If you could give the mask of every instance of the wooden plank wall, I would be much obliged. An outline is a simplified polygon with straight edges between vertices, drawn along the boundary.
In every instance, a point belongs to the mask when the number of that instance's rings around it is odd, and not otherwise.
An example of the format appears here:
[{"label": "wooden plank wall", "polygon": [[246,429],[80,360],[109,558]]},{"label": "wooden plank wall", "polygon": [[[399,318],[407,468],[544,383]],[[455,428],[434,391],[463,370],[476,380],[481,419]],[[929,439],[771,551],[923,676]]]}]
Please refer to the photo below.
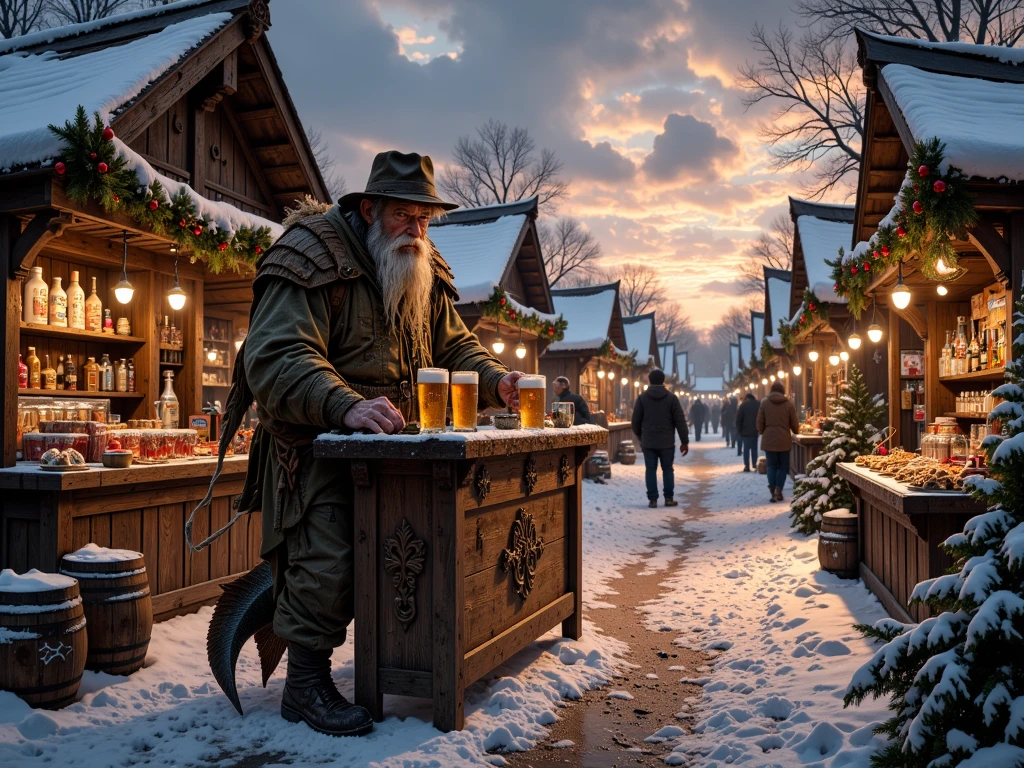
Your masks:
[{"label": "wooden plank wall", "polygon": [[[243,147],[244,138],[237,135],[226,116],[222,104],[212,111],[205,113],[204,139],[206,145],[197,151],[197,160],[202,157],[206,163],[201,175],[206,188],[200,192],[210,199],[226,201],[245,211],[267,217],[271,217],[271,207],[262,192],[255,173],[247,161]],[[213,156],[213,146],[219,149],[219,159]]]},{"label": "wooden plank wall", "polygon": [[157,117],[147,128],[144,133],[130,143],[131,148],[142,154],[164,174],[176,180],[186,182],[190,182],[188,144],[189,117],[188,96],[184,96],[166,111]]}]

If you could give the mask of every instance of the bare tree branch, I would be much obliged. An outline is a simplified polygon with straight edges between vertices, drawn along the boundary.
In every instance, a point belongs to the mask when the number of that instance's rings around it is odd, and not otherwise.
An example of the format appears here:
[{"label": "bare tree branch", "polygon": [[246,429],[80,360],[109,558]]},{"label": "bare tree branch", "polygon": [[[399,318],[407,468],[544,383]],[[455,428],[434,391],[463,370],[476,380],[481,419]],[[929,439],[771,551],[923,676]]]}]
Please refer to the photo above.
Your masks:
[{"label": "bare tree branch", "polygon": [[449,197],[463,206],[471,207],[510,202],[538,196],[540,206],[553,209],[566,194],[569,183],[560,179],[562,164],[552,150],[544,149],[537,155],[535,143],[526,128],[519,127],[511,128],[505,123],[492,119],[477,129],[476,138],[464,136],[457,140],[453,152],[453,163],[444,169],[439,181],[439,187]]},{"label": "bare tree branch", "polygon": [[545,266],[549,282],[552,287],[558,286],[568,274],[575,272],[588,273],[601,253],[600,244],[578,219],[564,217],[551,221],[542,222],[538,228]]},{"label": "bare tree branch", "polygon": [[[665,301],[655,306],[656,318],[656,335],[659,343],[675,342],[677,352],[694,350],[700,343],[700,334],[694,327],[689,317],[683,314],[680,305],[676,302]],[[664,367],[666,362],[662,361]]]},{"label": "bare tree branch", "polygon": [[320,131],[308,126],[306,130],[308,143],[326,185],[328,193],[331,198],[330,202],[336,201],[347,192],[347,181],[335,169],[337,161]]},{"label": "bare tree branch", "polygon": [[621,309],[624,316],[632,316],[645,313],[665,299],[666,292],[658,272],[652,267],[636,263],[626,263],[618,272],[619,288]]},{"label": "bare tree branch", "polygon": [[0,37],[9,38],[26,34],[32,31],[40,24],[45,7],[45,0],[0,0]]},{"label": "bare tree branch", "polygon": [[49,0],[48,11],[62,24],[73,24],[106,18],[115,14],[129,6],[135,4],[133,0]]},{"label": "bare tree branch", "polygon": [[774,269],[789,270],[791,266],[794,232],[794,226],[791,217],[785,214],[778,214],[772,221],[768,229],[761,233],[748,250],[748,261],[741,266],[741,281],[745,295],[750,295],[756,298],[763,297],[765,288],[763,267],[767,266]]},{"label": "bare tree branch", "polygon": [[726,352],[722,356],[724,361],[730,344],[735,343],[739,334],[750,335],[751,331],[751,320],[749,307],[733,306],[710,331],[710,339],[714,348],[722,349]]}]

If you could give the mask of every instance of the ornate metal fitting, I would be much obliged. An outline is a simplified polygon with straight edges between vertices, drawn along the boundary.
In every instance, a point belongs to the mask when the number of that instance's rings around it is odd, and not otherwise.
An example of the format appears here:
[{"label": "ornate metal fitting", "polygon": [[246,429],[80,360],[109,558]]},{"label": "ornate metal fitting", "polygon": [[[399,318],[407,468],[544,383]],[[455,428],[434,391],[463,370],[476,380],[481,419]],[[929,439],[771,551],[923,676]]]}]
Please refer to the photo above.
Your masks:
[{"label": "ornate metal fitting", "polygon": [[512,571],[514,589],[521,599],[525,600],[532,590],[536,574],[537,564],[544,550],[544,540],[538,537],[533,515],[526,512],[523,507],[517,510],[509,536],[509,548],[503,550],[501,564],[505,572]]},{"label": "ornate metal fitting", "polygon": [[491,481],[489,473],[485,465],[481,465],[476,472],[475,483],[476,490],[480,501],[483,502],[489,493],[491,488]]},{"label": "ornate metal fitting", "polygon": [[253,45],[263,32],[271,26],[269,6],[267,0],[251,0],[248,8],[249,14],[247,34],[247,42]]},{"label": "ornate metal fitting", "polygon": [[523,478],[526,488],[526,494],[531,495],[538,481],[538,477],[536,461],[532,454],[527,457],[524,466],[524,471]]},{"label": "ornate metal fitting", "polygon": [[426,543],[421,539],[416,538],[408,520],[404,518],[393,535],[384,541],[384,566],[387,571],[392,571],[392,582],[398,594],[395,599],[395,615],[406,631],[416,617],[416,608],[415,595],[417,584],[417,577],[422,573],[425,562]]},{"label": "ornate metal fitting", "polygon": [[559,483],[563,485],[568,481],[572,472],[568,458],[566,454],[562,454],[560,458],[558,472]]}]

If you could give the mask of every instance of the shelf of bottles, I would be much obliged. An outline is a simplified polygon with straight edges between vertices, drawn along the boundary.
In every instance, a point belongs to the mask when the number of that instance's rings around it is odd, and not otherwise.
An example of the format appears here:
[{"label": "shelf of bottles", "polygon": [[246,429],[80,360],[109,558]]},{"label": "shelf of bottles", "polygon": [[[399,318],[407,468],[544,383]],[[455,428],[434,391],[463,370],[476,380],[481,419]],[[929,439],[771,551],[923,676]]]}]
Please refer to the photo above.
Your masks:
[{"label": "shelf of bottles", "polygon": [[1001,381],[1004,377],[1006,357],[1006,321],[987,317],[972,319],[962,315],[957,318],[957,330],[946,330],[946,340],[941,352],[939,363],[939,378],[944,383],[964,383],[990,381]]},{"label": "shelf of bottles", "polygon": [[218,400],[230,386],[230,370],[233,366],[232,349],[232,325],[230,321],[216,318],[205,318],[203,340],[203,366],[202,381],[203,387],[213,390],[225,390],[216,394]]},{"label": "shelf of bottles", "polygon": [[158,348],[159,352],[159,363],[161,368],[167,368],[172,369],[184,367],[185,354],[182,329],[178,328],[174,322],[169,320],[169,315],[164,315],[162,321],[158,326],[159,342]]}]

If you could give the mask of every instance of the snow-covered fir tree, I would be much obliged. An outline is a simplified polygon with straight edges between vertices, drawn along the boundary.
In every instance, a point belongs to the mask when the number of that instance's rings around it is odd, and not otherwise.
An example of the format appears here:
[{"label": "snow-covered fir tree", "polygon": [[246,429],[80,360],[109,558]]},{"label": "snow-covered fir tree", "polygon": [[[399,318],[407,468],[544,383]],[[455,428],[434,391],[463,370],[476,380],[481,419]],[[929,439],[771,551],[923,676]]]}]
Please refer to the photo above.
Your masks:
[{"label": "snow-covered fir tree", "polygon": [[837,398],[832,417],[834,421],[832,429],[824,433],[824,447],[822,452],[808,463],[806,474],[795,480],[791,508],[792,526],[807,534],[819,531],[823,513],[831,510],[852,507],[853,498],[847,483],[837,475],[837,464],[850,461],[873,450],[880,439],[880,431],[888,419],[887,409],[882,395],[871,395],[858,368],[851,363],[848,382]]},{"label": "snow-covered fir tree", "polygon": [[873,765],[926,768],[1024,766],[1024,300],[1016,307],[1017,334],[1005,382],[993,392],[1003,400],[988,417],[1003,423],[1003,435],[986,438],[985,447],[989,458],[990,478],[973,477],[964,482],[975,497],[987,503],[988,511],[969,520],[962,533],[950,537],[942,546],[955,558],[958,571],[919,583],[911,595],[911,603],[924,602],[934,615],[914,626],[885,619],[871,627],[858,627],[867,635],[885,642],[872,659],[858,670],[846,691],[845,704],[858,704],[868,696],[889,696],[892,717],[877,729],[891,740],[887,748],[874,756]]}]

